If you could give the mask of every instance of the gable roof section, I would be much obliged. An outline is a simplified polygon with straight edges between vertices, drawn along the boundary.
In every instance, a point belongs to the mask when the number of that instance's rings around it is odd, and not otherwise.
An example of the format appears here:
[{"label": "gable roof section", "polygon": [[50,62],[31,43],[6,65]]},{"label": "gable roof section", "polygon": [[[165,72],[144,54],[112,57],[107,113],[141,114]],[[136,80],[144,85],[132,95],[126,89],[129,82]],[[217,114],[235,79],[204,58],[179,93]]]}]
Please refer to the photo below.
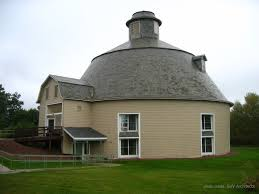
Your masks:
[{"label": "gable roof section", "polygon": [[58,83],[60,94],[63,99],[79,100],[83,100],[87,101],[92,99],[94,96],[94,88],[91,86],[86,84],[85,81],[78,79],[65,77],[54,75],[49,75],[46,80],[45,80],[41,86],[37,101],[37,103],[40,103],[40,98],[42,95],[44,86],[47,84],[50,79],[52,79]]},{"label": "gable roof section", "polygon": [[86,140],[91,141],[102,140],[106,140],[107,138],[106,136],[95,130],[89,127],[67,127],[63,130],[74,140]]},{"label": "gable roof section", "polygon": [[54,75],[48,75],[56,81],[59,82],[74,84],[79,85],[88,85],[85,83],[86,82],[79,79],[72,78],[60,76]]}]

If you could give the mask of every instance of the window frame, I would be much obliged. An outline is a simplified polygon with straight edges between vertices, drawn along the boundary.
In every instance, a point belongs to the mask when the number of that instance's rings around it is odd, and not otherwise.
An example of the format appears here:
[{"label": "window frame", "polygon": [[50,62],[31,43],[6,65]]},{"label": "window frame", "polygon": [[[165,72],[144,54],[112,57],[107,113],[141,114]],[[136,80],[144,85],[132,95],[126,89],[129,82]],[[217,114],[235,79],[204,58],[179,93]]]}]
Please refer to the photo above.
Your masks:
[{"label": "window frame", "polygon": [[[139,113],[120,113],[118,114],[119,116],[119,120],[118,118],[119,122],[119,126],[118,124],[119,130],[121,132],[138,132],[139,130],[140,120],[139,116],[140,117]],[[128,117],[127,125],[128,124],[127,130],[123,131],[125,130],[122,130],[122,124],[121,126],[122,122],[121,115],[132,115],[138,115],[137,122],[135,128],[136,128],[135,130],[131,130],[129,129],[130,123],[130,121],[129,116]]]},{"label": "window frame", "polygon": [[53,118],[47,118],[47,125],[48,129],[50,126],[49,125],[49,121],[52,120],[53,120],[53,126],[54,124],[53,128],[55,128],[56,124],[56,120],[54,116]]},{"label": "window frame", "polygon": [[[139,153],[139,139],[137,138],[125,138],[118,140],[120,141],[119,144],[120,144],[119,147],[120,158],[129,158],[133,157],[134,158],[138,157]],[[122,155],[121,148],[121,141],[125,140],[123,141],[127,140],[127,148],[128,154],[126,155]],[[130,140],[136,140],[136,149],[135,147],[136,154],[132,155],[134,154],[130,155],[130,148],[129,143],[130,145]]]},{"label": "window frame", "polygon": [[[213,131],[214,127],[213,125],[214,119],[214,114],[210,113],[202,113],[201,116],[201,127],[202,131]],[[211,125],[211,129],[206,129],[205,125],[206,123],[204,118],[204,122],[202,121],[203,119],[202,120],[203,116],[210,116],[211,120],[210,119]],[[203,123],[204,125],[204,130],[203,127]]]},{"label": "window frame", "polygon": [[54,97],[57,98],[58,96],[58,85],[55,85],[54,88]]},{"label": "window frame", "polygon": [[[203,136],[202,139],[205,139],[205,151],[204,153],[202,148],[202,151],[203,155],[209,155],[213,154],[213,149],[214,145],[213,147],[214,139],[213,141],[214,137],[210,136]],[[209,138],[211,139],[211,152],[206,152],[206,146],[207,142],[206,139]],[[203,144],[201,145],[202,147],[203,149]]]},{"label": "window frame", "polygon": [[45,99],[48,100],[49,98],[49,87],[46,87],[45,90]]},{"label": "window frame", "polygon": [[[215,155],[216,151],[215,151],[216,149],[215,144],[216,140],[215,142],[216,137],[215,132],[215,122],[216,118],[214,113],[210,113],[204,112],[206,113],[200,113],[200,142],[201,156],[211,155]],[[212,142],[211,145],[212,143],[212,152],[203,152],[202,147],[202,139],[205,138],[211,138]],[[203,129],[202,116],[205,115],[210,115],[211,117],[211,128],[213,129],[205,130],[207,129]],[[206,136],[202,136],[202,132],[206,132],[204,131],[212,131],[213,133],[213,135]]]},{"label": "window frame", "polygon": [[[117,115],[117,128],[118,136],[117,152],[118,158],[141,158],[141,114],[136,112],[118,112]],[[119,136],[120,132],[125,132],[125,131],[121,131],[121,127],[120,116],[122,114],[134,114],[138,115],[138,130],[126,131],[128,132],[138,132],[139,136],[140,137],[121,137]],[[137,139],[138,141],[138,150],[137,155],[121,155],[121,140],[123,140],[124,139]]]},{"label": "window frame", "polygon": [[131,34],[136,35],[140,34],[141,30],[140,27],[141,29],[141,25],[140,21],[135,21],[133,22],[132,23],[131,30]]}]

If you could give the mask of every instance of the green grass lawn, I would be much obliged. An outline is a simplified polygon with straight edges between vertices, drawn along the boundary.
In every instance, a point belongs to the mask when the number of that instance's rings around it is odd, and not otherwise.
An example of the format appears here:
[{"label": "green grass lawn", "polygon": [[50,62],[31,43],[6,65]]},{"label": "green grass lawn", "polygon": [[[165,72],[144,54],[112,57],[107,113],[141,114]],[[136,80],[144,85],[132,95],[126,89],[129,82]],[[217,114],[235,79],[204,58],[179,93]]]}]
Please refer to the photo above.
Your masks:
[{"label": "green grass lawn", "polygon": [[[189,194],[193,193],[202,194],[241,193],[247,193],[243,189],[217,188],[219,189],[205,188],[211,186],[222,186],[226,187],[231,184],[240,185],[246,177],[259,177],[259,148],[233,148],[234,154],[231,156],[217,158],[199,159],[160,160],[151,160],[125,161],[119,162],[123,165],[116,167],[96,167],[67,170],[55,170],[39,172],[22,173],[16,174],[0,175],[0,194],[28,194],[35,193],[39,194],[44,193],[48,194],[93,193],[121,193],[127,193],[131,194],[136,193],[142,194],[149,193],[157,194],[161,193],[165,194],[170,193],[183,194]],[[249,192],[250,194],[256,192]]]}]

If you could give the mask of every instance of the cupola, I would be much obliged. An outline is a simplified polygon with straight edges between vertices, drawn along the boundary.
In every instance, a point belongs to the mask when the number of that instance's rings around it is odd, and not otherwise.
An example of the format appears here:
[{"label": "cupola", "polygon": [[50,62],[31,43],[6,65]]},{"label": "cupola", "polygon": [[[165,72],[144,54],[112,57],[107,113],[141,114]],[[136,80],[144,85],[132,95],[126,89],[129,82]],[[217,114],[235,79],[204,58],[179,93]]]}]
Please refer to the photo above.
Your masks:
[{"label": "cupola", "polygon": [[126,24],[129,29],[129,38],[130,40],[134,39],[143,38],[152,38],[159,39],[159,26],[163,23],[157,18],[156,18],[154,13],[149,11],[141,11],[133,14],[131,19],[126,22]]}]

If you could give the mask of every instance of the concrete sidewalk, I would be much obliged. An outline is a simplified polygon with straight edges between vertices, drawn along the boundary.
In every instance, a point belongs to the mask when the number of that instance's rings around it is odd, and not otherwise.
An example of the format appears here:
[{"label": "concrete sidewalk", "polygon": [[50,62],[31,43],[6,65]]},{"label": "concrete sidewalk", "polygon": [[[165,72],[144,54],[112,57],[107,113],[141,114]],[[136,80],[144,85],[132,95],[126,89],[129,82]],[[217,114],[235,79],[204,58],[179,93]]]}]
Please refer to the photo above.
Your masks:
[{"label": "concrete sidewalk", "polygon": [[121,164],[99,163],[93,166],[74,167],[70,167],[56,168],[49,168],[33,169],[22,169],[12,170],[0,164],[0,175],[3,174],[12,174],[24,172],[28,172],[45,171],[52,171],[63,170],[67,170],[84,169],[90,168],[107,167],[114,167],[121,166]]},{"label": "concrete sidewalk", "polygon": [[11,172],[12,171],[8,168],[0,164],[0,174],[3,174]]}]

